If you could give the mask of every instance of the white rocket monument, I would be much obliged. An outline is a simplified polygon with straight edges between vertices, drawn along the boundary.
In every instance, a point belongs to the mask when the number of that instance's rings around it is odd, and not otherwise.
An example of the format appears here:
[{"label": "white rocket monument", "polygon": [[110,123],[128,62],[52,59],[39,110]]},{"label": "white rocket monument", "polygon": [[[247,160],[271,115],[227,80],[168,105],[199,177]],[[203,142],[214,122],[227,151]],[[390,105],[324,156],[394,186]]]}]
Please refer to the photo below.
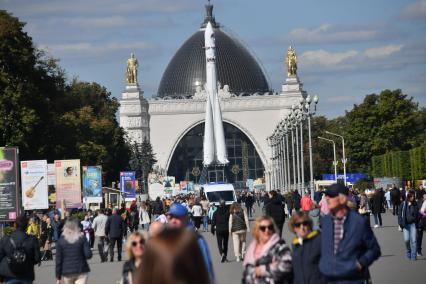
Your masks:
[{"label": "white rocket monument", "polygon": [[225,165],[229,163],[227,155],[222,117],[218,94],[216,66],[215,61],[215,41],[213,28],[211,23],[208,22],[205,29],[205,43],[206,65],[206,81],[205,88],[207,95],[205,125],[203,147],[204,153],[203,162],[204,166],[215,165]]}]

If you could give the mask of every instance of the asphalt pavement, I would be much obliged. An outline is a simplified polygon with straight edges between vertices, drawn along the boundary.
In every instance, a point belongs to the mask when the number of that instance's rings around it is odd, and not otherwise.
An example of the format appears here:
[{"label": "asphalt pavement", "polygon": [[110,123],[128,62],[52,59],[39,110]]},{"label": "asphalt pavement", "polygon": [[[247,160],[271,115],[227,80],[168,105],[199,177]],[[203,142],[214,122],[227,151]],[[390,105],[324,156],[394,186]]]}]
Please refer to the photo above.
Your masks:
[{"label": "asphalt pavement", "polygon": [[[426,257],[421,257],[415,262],[405,259],[405,251],[402,236],[402,232],[398,232],[396,218],[388,211],[383,217],[383,227],[377,228],[373,228],[382,250],[382,256],[370,268],[373,283],[386,284],[400,283],[409,284],[422,284],[426,283]],[[214,265],[216,278],[218,284],[233,284],[241,283],[242,267],[242,262],[236,262],[233,252],[232,239],[229,239],[228,260],[230,261],[225,263],[220,263],[220,257],[217,249],[216,238],[209,232],[201,232],[202,236],[206,239],[210,249]],[[93,283],[97,284],[110,283],[115,284],[120,279],[123,262],[114,262],[100,263],[100,259],[98,254],[94,249],[94,256],[89,262],[91,270],[89,277],[89,283]],[[36,277],[35,284],[44,284],[55,283],[55,268],[54,261],[48,261],[42,263],[41,267],[36,267]],[[291,243],[293,237],[288,229],[286,220],[283,236],[287,243]],[[249,234],[247,240],[247,246],[252,239]],[[260,214],[260,209],[256,207],[256,215]],[[374,223],[373,218],[371,215],[371,222]],[[426,241],[422,242],[426,247]]]}]

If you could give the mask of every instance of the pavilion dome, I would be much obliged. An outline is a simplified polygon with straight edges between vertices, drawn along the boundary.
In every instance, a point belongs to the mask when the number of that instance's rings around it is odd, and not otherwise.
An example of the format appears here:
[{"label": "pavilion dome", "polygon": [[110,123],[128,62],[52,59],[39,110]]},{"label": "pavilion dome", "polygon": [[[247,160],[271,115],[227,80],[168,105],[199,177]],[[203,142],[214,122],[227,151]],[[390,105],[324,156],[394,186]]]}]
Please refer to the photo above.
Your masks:
[{"label": "pavilion dome", "polygon": [[206,79],[206,69],[204,43],[204,30],[206,23],[210,21],[213,25],[215,34],[217,77],[222,86],[228,85],[231,93],[239,94],[243,93],[248,94],[258,93],[263,94],[270,91],[269,83],[260,65],[255,58],[243,44],[239,40],[222,30],[215,20],[212,14],[213,5],[206,5],[207,14],[201,28],[185,41],[175,54],[169,63],[162,77],[157,94],[158,97],[190,97],[194,95],[197,86],[204,86]]}]

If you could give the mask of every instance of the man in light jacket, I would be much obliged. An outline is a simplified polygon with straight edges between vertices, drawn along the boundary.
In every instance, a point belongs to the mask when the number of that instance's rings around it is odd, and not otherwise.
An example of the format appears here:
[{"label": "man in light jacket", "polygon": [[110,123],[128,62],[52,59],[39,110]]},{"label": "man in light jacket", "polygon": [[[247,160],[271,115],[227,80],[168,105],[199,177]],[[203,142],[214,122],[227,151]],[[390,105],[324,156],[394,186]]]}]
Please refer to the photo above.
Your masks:
[{"label": "man in light jacket", "polygon": [[107,251],[106,253],[104,249],[106,238],[105,229],[108,218],[104,213],[104,209],[100,209],[97,216],[94,220],[92,225],[95,232],[95,235],[98,245],[99,254],[101,259],[101,263],[107,261]]}]

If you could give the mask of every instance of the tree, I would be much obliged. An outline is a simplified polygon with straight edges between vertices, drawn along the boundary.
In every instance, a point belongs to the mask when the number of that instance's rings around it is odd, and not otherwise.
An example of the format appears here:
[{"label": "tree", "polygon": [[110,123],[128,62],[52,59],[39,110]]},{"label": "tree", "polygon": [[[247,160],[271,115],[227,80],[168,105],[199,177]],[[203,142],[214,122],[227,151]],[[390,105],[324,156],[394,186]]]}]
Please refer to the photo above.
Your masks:
[{"label": "tree", "polygon": [[418,105],[412,101],[413,99],[402,93],[398,88],[397,90],[384,90],[378,95],[375,94],[367,95],[362,103],[354,106],[352,110],[346,113],[346,125],[343,130],[347,147],[348,165],[351,170],[366,172],[371,172],[370,162],[373,155],[380,155],[390,151],[399,150],[406,150],[410,148],[412,143],[410,137],[415,137],[418,130],[416,123],[416,117],[419,115],[418,110]]},{"label": "tree", "polygon": [[143,143],[142,141],[140,152],[141,152],[142,172],[142,178],[144,182],[144,185],[148,184],[147,183],[148,174],[152,171],[153,167],[157,161],[157,160],[153,151],[150,141],[145,138],[144,137]]}]

